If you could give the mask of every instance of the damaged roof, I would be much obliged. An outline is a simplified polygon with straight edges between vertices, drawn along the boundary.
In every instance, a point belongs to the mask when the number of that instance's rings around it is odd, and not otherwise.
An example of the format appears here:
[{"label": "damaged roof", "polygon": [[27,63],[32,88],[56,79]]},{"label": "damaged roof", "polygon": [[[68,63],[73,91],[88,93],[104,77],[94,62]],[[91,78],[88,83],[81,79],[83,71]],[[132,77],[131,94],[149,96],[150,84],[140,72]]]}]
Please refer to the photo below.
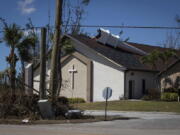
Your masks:
[{"label": "damaged roof", "polygon": [[[156,63],[157,69],[153,69],[151,65],[145,64],[143,64],[141,60],[142,56],[143,55],[136,54],[131,52],[131,51],[120,49],[122,48],[115,48],[111,46],[102,44],[102,43],[97,42],[95,38],[91,38],[83,35],[73,35],[75,36],[71,36],[86,45],[92,49],[108,58],[119,64],[124,66],[125,67],[130,70],[136,70],[155,71],[161,71],[164,69],[164,65],[161,60]],[[129,42],[126,42],[126,44],[127,44],[142,50],[143,51],[147,53],[149,53],[155,50],[162,51],[160,52],[168,50],[168,48],[164,48],[156,46],[153,46],[141,44]],[[167,63],[171,64],[174,63],[177,59],[178,58],[173,58]],[[177,55],[180,56],[180,51],[177,51]]]}]

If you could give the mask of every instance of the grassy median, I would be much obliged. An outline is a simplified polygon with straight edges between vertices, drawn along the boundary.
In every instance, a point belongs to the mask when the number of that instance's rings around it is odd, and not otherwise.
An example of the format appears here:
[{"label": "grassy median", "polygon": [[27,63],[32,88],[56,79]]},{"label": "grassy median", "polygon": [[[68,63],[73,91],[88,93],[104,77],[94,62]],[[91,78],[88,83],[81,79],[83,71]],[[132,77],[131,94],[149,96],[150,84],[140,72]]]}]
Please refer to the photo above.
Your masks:
[{"label": "grassy median", "polygon": [[[170,102],[152,101],[109,101],[108,104],[108,110],[121,111],[135,111],[158,112],[173,112],[180,113],[180,102]],[[83,110],[103,110],[105,105],[105,102],[97,102],[93,103],[86,103],[74,104],[73,106]]]}]

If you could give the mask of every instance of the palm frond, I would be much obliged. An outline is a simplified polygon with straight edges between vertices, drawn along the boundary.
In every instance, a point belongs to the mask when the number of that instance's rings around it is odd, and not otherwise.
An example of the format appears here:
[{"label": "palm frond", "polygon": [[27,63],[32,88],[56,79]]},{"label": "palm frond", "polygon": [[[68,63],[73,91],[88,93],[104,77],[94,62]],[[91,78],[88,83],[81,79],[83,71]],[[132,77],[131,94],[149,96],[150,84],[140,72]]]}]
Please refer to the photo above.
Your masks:
[{"label": "palm frond", "polygon": [[17,46],[18,54],[21,60],[27,62],[31,60],[32,60],[33,51],[32,51],[36,43],[37,39],[35,37],[31,36],[28,36],[24,38]]},{"label": "palm frond", "polygon": [[87,5],[89,4],[90,0],[82,0],[82,4]]},{"label": "palm frond", "polygon": [[6,27],[4,27],[3,39],[6,43],[8,46],[15,46],[17,43],[18,45],[18,43],[22,37],[23,35],[23,33],[20,29],[19,31],[20,27],[15,24],[11,24],[13,25],[10,25]]}]

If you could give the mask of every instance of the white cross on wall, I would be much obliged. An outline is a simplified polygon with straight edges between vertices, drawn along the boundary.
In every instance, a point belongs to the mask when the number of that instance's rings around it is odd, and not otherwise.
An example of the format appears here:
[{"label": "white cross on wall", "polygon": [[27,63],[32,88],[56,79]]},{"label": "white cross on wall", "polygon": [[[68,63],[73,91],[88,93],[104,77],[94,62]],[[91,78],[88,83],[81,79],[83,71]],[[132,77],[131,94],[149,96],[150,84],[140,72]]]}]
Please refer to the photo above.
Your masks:
[{"label": "white cross on wall", "polygon": [[74,67],[74,65],[73,65],[72,69],[70,69],[68,70],[71,75],[71,88],[74,89],[74,74],[78,72],[77,71]]}]

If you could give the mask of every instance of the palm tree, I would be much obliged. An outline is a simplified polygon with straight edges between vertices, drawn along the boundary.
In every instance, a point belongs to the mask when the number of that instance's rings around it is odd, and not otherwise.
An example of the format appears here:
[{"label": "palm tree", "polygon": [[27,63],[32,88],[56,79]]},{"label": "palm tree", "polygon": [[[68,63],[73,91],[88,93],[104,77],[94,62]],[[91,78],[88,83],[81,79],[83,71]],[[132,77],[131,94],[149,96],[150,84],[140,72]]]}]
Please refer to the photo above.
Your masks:
[{"label": "palm tree", "polygon": [[167,50],[164,52],[159,53],[159,57],[163,62],[164,63],[166,68],[167,68],[168,64],[170,58],[177,56],[175,51],[173,50]]},{"label": "palm tree", "polygon": [[37,40],[37,37],[34,35],[27,35],[29,36],[25,36],[21,42],[17,45],[17,49],[18,57],[21,63],[21,76],[22,82],[25,82],[25,62],[29,62],[32,61],[33,57],[33,50]]},{"label": "palm tree", "polygon": [[7,43],[6,44],[10,49],[10,53],[8,57],[7,58],[7,62],[9,63],[10,67],[10,83],[12,91],[12,93],[10,94],[14,95],[15,93],[15,84],[16,68],[16,63],[18,60],[16,53],[15,53],[17,45],[19,44],[19,42],[21,39],[23,35],[22,31],[18,30],[21,28],[19,27],[15,24],[7,25],[6,23],[4,26],[3,40]]},{"label": "palm tree", "polygon": [[10,74],[9,72],[10,79],[11,93],[13,95],[15,95],[15,91],[16,73],[16,64],[19,59],[20,59],[23,67],[24,67],[24,62],[30,60],[31,54],[30,56],[30,51],[31,46],[33,46],[35,41],[34,38],[34,37],[29,36],[25,36],[22,30],[20,30],[20,27],[14,23],[9,25],[3,20],[4,21],[0,20],[2,21],[4,25],[3,40],[10,49],[10,53],[8,57],[7,58],[7,62],[9,63],[10,67]]},{"label": "palm tree", "polygon": [[157,69],[156,62],[158,61],[159,57],[159,51],[156,50],[147,55],[142,57],[141,59],[144,65],[145,64],[150,64],[152,67],[152,69]]}]

